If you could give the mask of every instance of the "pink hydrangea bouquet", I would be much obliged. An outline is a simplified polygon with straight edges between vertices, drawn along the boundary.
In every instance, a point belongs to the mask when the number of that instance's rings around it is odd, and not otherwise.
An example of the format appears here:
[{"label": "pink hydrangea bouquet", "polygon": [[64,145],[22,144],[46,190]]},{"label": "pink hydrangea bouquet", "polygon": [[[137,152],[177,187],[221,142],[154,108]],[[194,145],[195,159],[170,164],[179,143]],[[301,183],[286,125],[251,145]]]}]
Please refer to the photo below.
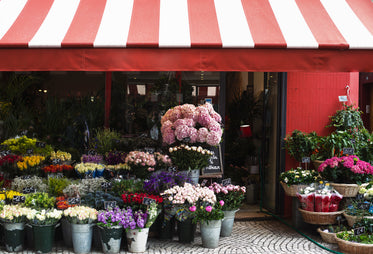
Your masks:
[{"label": "pink hydrangea bouquet", "polygon": [[171,158],[167,155],[161,154],[163,153],[155,152],[154,155],[156,162],[156,166],[157,170],[160,169],[167,169],[170,165],[171,167],[172,163]]},{"label": "pink hydrangea bouquet", "polygon": [[134,175],[138,178],[144,179],[146,178],[155,170],[156,162],[154,155],[147,152],[137,151],[132,151],[130,152],[129,152],[125,159],[125,163],[131,167],[131,170]]},{"label": "pink hydrangea bouquet", "polygon": [[162,118],[161,121],[162,126],[161,129],[163,140],[166,144],[170,145],[176,142],[193,143],[205,143],[211,146],[215,146],[220,143],[223,131],[221,127],[222,119],[220,115],[215,111],[210,103],[205,103],[205,104],[197,107],[191,104],[186,104],[177,106],[168,110]]},{"label": "pink hydrangea bouquet", "polygon": [[323,178],[326,180],[337,183],[354,183],[360,184],[366,182],[368,182],[373,179],[373,166],[369,163],[361,160],[355,155],[348,155],[350,156],[337,157],[333,157],[324,161],[319,167],[318,170]]},{"label": "pink hydrangea bouquet", "polygon": [[213,190],[216,195],[218,201],[219,200],[223,200],[225,204],[223,208],[227,211],[231,210],[235,210],[239,208],[241,205],[244,199],[245,199],[246,187],[242,186],[229,184],[230,185],[224,186],[221,184],[214,182],[213,184],[209,186],[209,189]]}]

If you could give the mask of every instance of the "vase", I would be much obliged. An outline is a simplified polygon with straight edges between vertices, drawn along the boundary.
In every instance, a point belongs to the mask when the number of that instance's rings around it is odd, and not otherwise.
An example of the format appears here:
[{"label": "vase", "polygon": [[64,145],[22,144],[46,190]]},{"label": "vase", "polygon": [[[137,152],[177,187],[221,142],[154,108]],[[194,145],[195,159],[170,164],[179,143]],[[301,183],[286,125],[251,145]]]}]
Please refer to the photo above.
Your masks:
[{"label": "vase", "polygon": [[209,221],[205,221],[201,222],[200,226],[202,242],[202,246],[206,248],[217,248],[219,244],[219,239],[221,228],[221,224],[222,220],[211,220]]},{"label": "vase", "polygon": [[63,238],[64,243],[66,246],[67,247],[71,248],[73,245],[72,241],[71,224],[66,218],[62,218],[61,223]]},{"label": "vase", "polygon": [[189,176],[189,177],[191,184],[198,184],[199,181],[200,171],[199,169],[196,169],[192,170],[188,170],[182,171],[180,172],[184,173]]},{"label": "vase", "polygon": [[235,210],[222,211],[224,212],[224,218],[222,221],[220,236],[225,237],[227,237],[231,235],[234,223],[235,215],[236,213],[239,209]]},{"label": "vase", "polygon": [[74,252],[77,253],[90,253],[92,240],[93,230],[93,224],[77,224],[71,223],[72,240]]},{"label": "vase", "polygon": [[24,246],[25,248],[34,249],[34,235],[32,225],[28,224],[25,224],[24,232],[25,236],[25,241]]},{"label": "vase", "polygon": [[54,225],[32,225],[32,226],[34,237],[33,236],[34,242],[34,248],[37,253],[50,253],[52,250],[54,240],[56,224],[52,224]]},{"label": "vase", "polygon": [[149,228],[143,228],[141,229],[129,229],[126,233],[128,249],[129,252],[136,253],[145,252],[148,238]]},{"label": "vase", "polygon": [[119,253],[120,251],[122,237],[123,227],[119,225],[120,226],[104,227],[99,227],[100,231],[101,241],[102,248],[104,253]]},{"label": "vase", "polygon": [[194,237],[196,229],[196,224],[192,222],[192,220],[193,219],[189,218],[184,221],[177,221],[177,227],[178,241],[181,243],[190,243],[194,241]]},{"label": "vase", "polygon": [[92,236],[92,247],[98,249],[102,249],[101,238],[101,232],[98,226],[96,225],[91,226],[93,227]]},{"label": "vase", "polygon": [[6,249],[9,252],[18,252],[23,250],[24,240],[25,237],[24,232],[25,224],[23,223],[3,223],[4,231],[4,241]]}]

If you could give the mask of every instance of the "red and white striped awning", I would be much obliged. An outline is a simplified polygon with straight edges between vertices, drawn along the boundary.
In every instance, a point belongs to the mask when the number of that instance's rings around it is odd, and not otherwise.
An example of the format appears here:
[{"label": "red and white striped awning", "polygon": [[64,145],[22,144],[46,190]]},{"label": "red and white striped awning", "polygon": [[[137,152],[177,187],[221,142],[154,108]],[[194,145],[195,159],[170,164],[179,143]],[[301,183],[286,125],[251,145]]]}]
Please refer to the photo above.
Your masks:
[{"label": "red and white striped awning", "polygon": [[373,0],[0,0],[0,70],[140,70],[144,71],[171,70],[239,70],[286,71],[297,70],[350,71],[373,71]]}]

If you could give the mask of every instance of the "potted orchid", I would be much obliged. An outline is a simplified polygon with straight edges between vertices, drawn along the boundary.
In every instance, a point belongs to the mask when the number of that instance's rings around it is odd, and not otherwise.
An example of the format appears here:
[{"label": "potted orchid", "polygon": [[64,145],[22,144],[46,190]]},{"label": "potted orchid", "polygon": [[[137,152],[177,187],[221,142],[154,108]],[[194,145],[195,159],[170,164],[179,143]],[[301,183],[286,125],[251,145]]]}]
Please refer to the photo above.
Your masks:
[{"label": "potted orchid", "polygon": [[97,219],[97,215],[98,213],[96,209],[88,207],[82,206],[73,206],[75,207],[70,207],[64,210],[64,216],[71,224],[71,229],[73,248],[75,253],[89,253],[91,249],[92,238],[93,228],[93,224]]},{"label": "potted orchid", "polygon": [[125,163],[129,165],[131,168],[132,173],[138,178],[144,179],[148,177],[155,169],[156,163],[156,161],[153,155],[147,152],[137,151],[133,151],[129,152],[125,159]]},{"label": "potted orchid", "polygon": [[320,166],[318,170],[323,178],[331,182],[332,187],[345,197],[352,197],[356,196],[359,190],[359,184],[363,183],[368,182],[373,179],[373,166],[369,163],[361,160],[355,155],[348,155],[350,156],[337,157],[333,157],[324,161]]},{"label": "potted orchid", "polygon": [[246,191],[246,187],[242,186],[229,184],[225,186],[221,184],[214,182],[209,188],[213,190],[218,200],[223,200],[224,202],[223,210],[224,214],[224,219],[222,225],[220,236],[230,236],[232,231],[234,220],[235,214],[238,210],[244,200]]}]

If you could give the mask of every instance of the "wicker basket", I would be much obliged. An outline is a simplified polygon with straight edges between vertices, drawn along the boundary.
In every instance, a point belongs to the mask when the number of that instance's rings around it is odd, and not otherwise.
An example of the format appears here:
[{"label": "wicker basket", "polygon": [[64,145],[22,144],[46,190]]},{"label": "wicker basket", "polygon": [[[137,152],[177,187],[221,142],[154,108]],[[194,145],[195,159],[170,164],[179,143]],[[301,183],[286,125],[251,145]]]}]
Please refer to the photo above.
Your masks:
[{"label": "wicker basket", "polygon": [[304,222],[311,224],[319,225],[323,225],[336,224],[337,220],[336,221],[337,216],[343,213],[343,211],[331,212],[313,212],[304,210],[300,208],[297,209],[301,212]]},{"label": "wicker basket", "polygon": [[329,243],[336,243],[336,241],[335,237],[336,233],[325,232],[320,229],[322,228],[318,228],[317,231],[321,236],[324,242]]},{"label": "wicker basket", "polygon": [[296,197],[296,193],[297,193],[299,188],[305,187],[308,185],[292,185],[288,186],[286,183],[282,182],[280,182],[280,183],[284,190],[286,195],[293,197]]},{"label": "wicker basket", "polygon": [[317,160],[313,160],[312,162],[314,167],[317,172],[319,167],[324,161]]},{"label": "wicker basket", "polygon": [[335,237],[337,243],[340,250],[341,251],[344,253],[357,254],[373,254],[373,244],[364,244],[343,240],[337,237]]},{"label": "wicker basket", "polygon": [[350,215],[348,215],[348,214],[344,212],[343,214],[346,219],[349,226],[352,227],[355,223],[363,218],[373,219],[373,216],[364,216],[359,218],[358,216]]},{"label": "wicker basket", "polygon": [[356,184],[351,184],[335,183],[331,183],[331,186],[342,195],[344,196],[342,197],[355,197],[358,193],[360,186]]}]

